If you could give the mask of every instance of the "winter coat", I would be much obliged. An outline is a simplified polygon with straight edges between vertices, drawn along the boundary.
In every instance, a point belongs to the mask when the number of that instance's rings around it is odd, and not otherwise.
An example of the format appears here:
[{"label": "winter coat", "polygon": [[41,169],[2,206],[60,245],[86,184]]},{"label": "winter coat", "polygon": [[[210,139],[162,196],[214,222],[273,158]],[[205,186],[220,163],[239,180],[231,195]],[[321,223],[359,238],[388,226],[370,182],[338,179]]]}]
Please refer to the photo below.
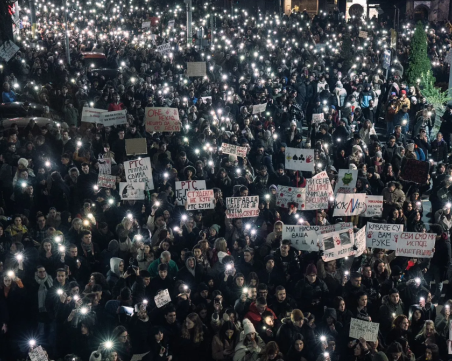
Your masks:
[{"label": "winter coat", "polygon": [[432,155],[433,160],[437,162],[441,162],[442,161],[447,163],[448,149],[447,143],[446,143],[443,138],[439,143],[438,140],[435,140],[431,143]]},{"label": "winter coat", "polygon": [[398,303],[395,305],[389,301],[389,296],[384,296],[382,300],[382,306],[380,306],[379,315],[380,325],[380,329],[383,334],[388,334],[391,329],[394,317],[393,315],[397,316],[404,313],[404,306],[401,298]]},{"label": "winter coat", "polygon": [[[291,346],[294,342],[297,334],[302,334],[304,338],[305,345],[310,345],[315,344],[315,335],[314,332],[306,322],[301,328],[294,325],[289,316],[286,318],[282,319],[282,325],[278,330],[276,336],[276,341],[278,344],[282,353],[287,353]],[[314,348],[304,347],[312,354],[314,354]],[[313,341],[314,343],[309,343]]]},{"label": "winter coat", "polygon": [[235,353],[232,361],[257,361],[259,358],[259,354],[265,349],[265,344],[261,337],[256,334],[255,338],[257,345],[254,349],[251,343],[245,346],[244,342],[246,337],[242,331],[240,336],[240,340],[235,349]]},{"label": "winter coat", "polygon": [[[244,318],[246,318],[250,320],[253,324],[256,327],[262,319],[262,317],[256,306],[256,305],[255,301],[250,305],[249,309]],[[273,311],[269,308],[267,307],[265,311],[270,311],[273,315],[276,321],[277,317]]]},{"label": "winter coat", "polygon": [[403,204],[406,198],[404,193],[402,190],[400,185],[398,185],[394,191],[395,192],[390,192],[389,187],[384,188],[382,193],[383,197],[383,200],[386,205],[393,205],[395,204],[403,208]]}]

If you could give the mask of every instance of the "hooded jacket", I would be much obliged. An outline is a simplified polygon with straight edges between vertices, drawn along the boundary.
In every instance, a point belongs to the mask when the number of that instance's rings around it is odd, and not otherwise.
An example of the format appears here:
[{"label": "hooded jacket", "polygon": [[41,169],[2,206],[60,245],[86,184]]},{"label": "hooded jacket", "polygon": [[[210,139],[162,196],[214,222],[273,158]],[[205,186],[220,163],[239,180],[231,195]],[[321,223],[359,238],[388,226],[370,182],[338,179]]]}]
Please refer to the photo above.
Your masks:
[{"label": "hooded jacket", "polygon": [[343,84],[339,81],[338,81],[334,90],[334,94],[336,95],[338,104],[341,107],[343,107],[345,100],[347,96],[347,91],[343,88]]},{"label": "hooded jacket", "polygon": [[121,274],[119,270],[119,266],[120,262],[123,262],[123,259],[115,257],[110,258],[110,269],[107,273],[107,281],[110,287],[111,290],[117,282],[118,282],[121,276]]},{"label": "hooded jacket", "polygon": [[[179,270],[176,278],[183,281],[187,284],[194,288],[197,285],[203,281],[204,275],[204,268],[197,263],[196,259],[192,253],[188,253],[185,258],[185,266]],[[194,263],[194,267],[192,268],[188,265],[188,261],[193,258]]]}]

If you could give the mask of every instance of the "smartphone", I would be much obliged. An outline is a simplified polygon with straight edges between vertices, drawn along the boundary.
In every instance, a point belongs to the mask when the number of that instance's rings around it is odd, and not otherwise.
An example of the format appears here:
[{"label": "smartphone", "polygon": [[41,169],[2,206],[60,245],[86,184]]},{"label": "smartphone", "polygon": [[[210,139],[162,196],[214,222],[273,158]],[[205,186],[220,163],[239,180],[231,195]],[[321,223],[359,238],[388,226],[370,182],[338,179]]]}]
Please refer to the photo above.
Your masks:
[{"label": "smartphone", "polygon": [[132,307],[130,307],[122,306],[121,309],[123,312],[124,313],[128,316],[133,316],[134,312],[134,308]]}]

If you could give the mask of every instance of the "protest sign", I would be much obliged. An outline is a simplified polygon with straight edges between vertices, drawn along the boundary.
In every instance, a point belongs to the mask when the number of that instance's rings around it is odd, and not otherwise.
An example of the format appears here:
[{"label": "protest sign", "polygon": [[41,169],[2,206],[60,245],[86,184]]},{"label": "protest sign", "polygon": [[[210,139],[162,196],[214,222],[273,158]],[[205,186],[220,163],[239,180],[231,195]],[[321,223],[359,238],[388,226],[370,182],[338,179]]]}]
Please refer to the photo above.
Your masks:
[{"label": "protest sign", "polygon": [[[314,177],[313,175],[312,179],[329,179],[328,175],[326,171],[321,171],[323,172],[317,173]],[[329,181],[328,183],[328,194],[330,197],[334,195],[334,193],[332,189],[331,183]]]},{"label": "protest sign", "polygon": [[145,158],[134,160],[124,162],[124,168],[126,179],[128,183],[142,182],[146,183],[146,190],[150,190],[154,189],[154,185],[153,181],[151,163],[149,157]]},{"label": "protest sign", "polygon": [[115,189],[116,187],[116,176],[107,174],[99,174],[97,184],[99,188],[103,187],[104,188],[108,188]]},{"label": "protest sign", "polygon": [[133,354],[133,355],[130,361],[141,361],[145,355],[146,357],[147,353],[148,355],[150,351],[147,351],[149,352],[138,354]]},{"label": "protest sign", "polygon": [[339,169],[337,181],[335,189],[335,193],[354,193],[354,189],[356,186],[356,184],[358,176],[358,170],[340,169]]},{"label": "protest sign", "polygon": [[151,26],[151,22],[149,21],[144,21],[146,22],[142,22],[142,29],[146,28],[150,28]]},{"label": "protest sign", "polygon": [[132,139],[126,139],[125,142],[126,154],[128,155],[132,155],[147,154],[147,143],[146,138],[134,138]]},{"label": "protest sign", "polygon": [[378,338],[379,327],[379,323],[370,322],[354,318],[351,318],[350,327],[349,337],[357,339],[363,338],[369,342],[376,342]]},{"label": "protest sign", "polygon": [[342,231],[346,229],[353,228],[353,223],[351,222],[342,222],[331,225],[319,226],[310,226],[315,228],[318,235],[332,232],[337,231]]},{"label": "protest sign", "polygon": [[171,302],[171,297],[170,297],[168,289],[166,289],[164,290],[159,292],[154,298],[157,308],[160,308]]},{"label": "protest sign", "polygon": [[111,158],[100,158],[99,160],[98,158],[99,170],[99,174],[107,174],[107,175],[111,174],[111,167],[112,161],[111,163]]},{"label": "protest sign", "polygon": [[107,110],[93,108],[83,107],[81,120],[82,122],[91,123],[102,123],[100,119],[100,115],[103,113],[107,112]]},{"label": "protest sign", "polygon": [[305,198],[306,188],[299,188],[290,186],[282,186],[278,185],[276,196],[276,205],[282,208],[289,208],[291,203],[295,203],[295,206],[300,210],[305,209]]},{"label": "protest sign", "polygon": [[204,97],[201,97],[201,98],[205,104],[206,102],[207,104],[207,100],[210,100],[212,103],[212,96],[208,96]]},{"label": "protest sign", "polygon": [[314,149],[305,149],[293,148],[287,147],[285,154],[285,169],[290,170],[310,171],[313,172],[315,163],[314,158]]},{"label": "protest sign", "polygon": [[373,248],[379,248],[389,250],[395,250],[397,245],[397,240],[401,232],[403,232],[403,225],[393,224],[380,224],[369,222],[367,222],[366,229],[366,246]]},{"label": "protest sign", "polygon": [[2,46],[0,48],[0,58],[2,58],[7,62],[18,52],[20,48],[15,43],[10,40],[5,42],[4,42]]},{"label": "protest sign", "polygon": [[242,157],[246,157],[247,153],[247,149],[246,147],[242,147],[226,143],[222,143],[221,150],[223,154],[230,154]]},{"label": "protest sign", "polygon": [[261,104],[253,105],[252,115],[253,114],[258,114],[264,112],[266,109],[267,103],[263,103],[265,104]]},{"label": "protest sign", "polygon": [[175,20],[169,20],[168,23],[168,28],[174,28],[175,24]]},{"label": "protest sign", "polygon": [[206,190],[206,181],[204,180],[190,180],[188,181],[179,181],[175,182],[175,188],[177,205],[179,205],[183,206],[186,204],[187,200],[187,193],[188,191],[199,190]]},{"label": "protest sign", "polygon": [[45,353],[41,346],[38,346],[31,349],[28,354],[30,358],[31,361],[47,361],[48,359],[48,358]]},{"label": "protest sign", "polygon": [[[450,322],[449,325],[449,340],[452,340],[452,322]],[[447,342],[448,346],[448,354],[452,354],[452,342]]]},{"label": "protest sign", "polygon": [[254,217],[259,215],[259,208],[258,210],[259,202],[259,196],[246,196],[244,197],[226,197],[226,209],[227,207],[226,214],[227,218],[239,218]]},{"label": "protest sign", "polygon": [[198,191],[188,191],[186,195],[187,199],[186,210],[213,209],[215,208],[214,195],[214,190],[200,190]]},{"label": "protest sign", "polygon": [[139,182],[133,183],[122,182],[118,184],[120,185],[119,189],[119,192],[122,200],[144,200],[145,198],[145,188],[146,184],[144,182],[138,183]]},{"label": "protest sign", "polygon": [[127,119],[126,114],[127,114],[127,110],[118,110],[120,111],[105,112],[100,114],[99,121],[101,123],[105,126],[109,126],[126,124],[127,123]]},{"label": "protest sign", "polygon": [[206,62],[187,62],[187,76],[190,77],[202,77],[206,76]]},{"label": "protest sign", "polygon": [[403,232],[399,235],[396,247],[396,256],[401,256],[411,258],[432,258],[434,253],[433,250],[435,246],[436,238],[436,234],[432,233]]},{"label": "protest sign", "polygon": [[402,166],[401,171],[400,178],[404,180],[420,184],[426,184],[428,180],[429,170],[430,170],[430,166],[429,162],[425,161],[421,161],[413,159],[406,159]]},{"label": "protest sign", "polygon": [[361,31],[360,29],[359,33],[359,37],[361,38],[365,38],[365,40],[368,36],[368,33],[365,31]]},{"label": "protest sign", "polygon": [[366,249],[366,227],[362,227],[359,231],[355,233],[355,246],[354,257],[358,257],[362,255]]},{"label": "protest sign", "polygon": [[161,107],[145,107],[145,123],[146,131],[151,132],[179,132],[180,130],[181,124],[179,120],[179,113],[177,108]]},{"label": "protest sign", "polygon": [[334,202],[334,210],[333,217],[340,216],[348,216],[359,215],[365,211],[366,203],[365,204],[366,198],[366,193],[354,193],[348,194],[342,193],[338,193]]},{"label": "protest sign", "polygon": [[383,196],[371,196],[367,195],[366,198],[366,210],[363,215],[365,217],[380,217],[382,216],[383,208]]},{"label": "protest sign", "polygon": [[287,239],[291,241],[291,246],[298,250],[305,251],[319,251],[318,243],[317,240],[318,236],[315,227],[310,226],[288,225],[283,225],[282,239]]},{"label": "protest sign", "polygon": [[313,123],[317,123],[317,124],[321,123],[325,121],[324,117],[324,113],[316,113],[312,115],[312,121]]},{"label": "protest sign", "polygon": [[305,200],[306,210],[323,209],[328,208],[328,204],[330,193],[332,190],[330,182],[326,172],[322,173],[326,173],[320,177],[314,177],[310,179],[307,179],[306,186],[306,191]]},{"label": "protest sign", "polygon": [[354,233],[352,228],[351,228],[340,231],[336,231],[328,233],[318,235],[319,247],[324,253],[322,257],[323,261],[327,262],[330,261],[354,255]]},{"label": "protest sign", "polygon": [[171,51],[171,45],[168,43],[164,43],[166,44],[159,45],[156,47],[156,51],[161,54],[164,55],[168,55]]}]

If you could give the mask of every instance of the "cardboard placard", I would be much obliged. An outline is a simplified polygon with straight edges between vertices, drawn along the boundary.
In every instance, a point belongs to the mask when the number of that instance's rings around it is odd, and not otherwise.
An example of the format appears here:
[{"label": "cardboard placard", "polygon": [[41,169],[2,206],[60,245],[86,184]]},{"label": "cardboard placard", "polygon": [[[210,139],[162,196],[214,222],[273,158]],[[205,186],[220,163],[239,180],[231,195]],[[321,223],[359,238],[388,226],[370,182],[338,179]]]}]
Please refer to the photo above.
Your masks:
[{"label": "cardboard placard", "polygon": [[206,76],[206,62],[187,62],[187,76],[190,77],[202,77]]},{"label": "cardboard placard", "polygon": [[429,162],[412,159],[406,159],[401,170],[400,178],[407,181],[413,182],[419,184],[426,184],[428,180],[429,170],[430,170],[430,166]]},{"label": "cardboard placard", "polygon": [[319,235],[318,240],[320,249],[324,252],[322,258],[325,262],[351,256],[354,254],[354,233],[352,228],[351,228],[340,231],[336,231],[324,234]]},{"label": "cardboard placard", "polygon": [[324,117],[324,113],[316,113],[312,115],[312,122],[317,124],[321,123],[325,121]]},{"label": "cardboard placard", "polygon": [[354,318],[351,318],[350,327],[349,337],[353,338],[358,339],[362,337],[367,341],[376,342],[378,338],[379,327],[379,323],[370,322]]},{"label": "cardboard placard", "polygon": [[170,29],[174,28],[175,24],[175,20],[169,20],[168,23],[168,28],[172,28]]},{"label": "cardboard placard", "polygon": [[200,190],[198,191],[188,191],[186,196],[187,196],[186,210],[196,210],[213,209],[215,208],[214,195],[214,190]]},{"label": "cardboard placard", "polygon": [[353,228],[353,223],[351,222],[342,222],[335,224],[331,225],[319,226],[311,226],[317,229],[317,234],[319,235],[328,233],[336,231],[342,231],[346,229]]},{"label": "cardboard placard", "polygon": [[156,47],[156,52],[157,52],[163,55],[167,55],[172,52],[171,45],[169,43],[165,43],[165,44],[160,45]]},{"label": "cardboard placard", "polygon": [[252,114],[258,114],[266,111],[267,103],[263,103],[265,104],[261,104],[253,105],[253,107]]},{"label": "cardboard placard", "polygon": [[189,191],[200,190],[206,190],[206,181],[204,180],[191,180],[187,181],[179,181],[175,182],[175,188],[177,205],[183,206],[186,204],[187,200],[187,192]]},{"label": "cardboard placard", "polygon": [[134,155],[147,154],[147,143],[146,138],[135,138],[133,139],[126,139],[125,142],[126,154],[129,155]]},{"label": "cardboard placard", "polygon": [[242,157],[246,157],[248,148],[246,147],[242,147],[226,143],[222,143],[221,150],[223,154],[229,154],[238,156]]},{"label": "cardboard placard", "polygon": [[5,42],[4,42],[2,46],[0,48],[0,58],[2,58],[7,62],[18,52],[20,48],[13,41],[9,40]]},{"label": "cardboard placard", "polygon": [[299,210],[305,209],[305,200],[306,188],[299,188],[291,186],[282,186],[278,185],[276,197],[276,206],[283,208],[289,208],[289,203],[295,203]]},{"label": "cardboard placard", "polygon": [[226,214],[227,218],[240,218],[255,217],[259,215],[259,208],[258,210],[259,202],[259,196],[246,196],[244,197],[226,197],[226,209],[227,207]]},{"label": "cardboard placard", "polygon": [[81,120],[82,122],[91,123],[102,123],[100,119],[101,114],[109,111],[102,109],[83,107]]},{"label": "cardboard placard", "polygon": [[104,174],[99,174],[97,184],[99,188],[108,188],[115,189],[116,187],[116,176],[112,175]]},{"label": "cardboard placard", "polygon": [[366,227],[362,227],[359,231],[355,233],[355,246],[356,249],[353,256],[358,257],[362,255],[366,249]]},{"label": "cardboard placard", "polygon": [[343,169],[339,169],[338,176],[335,188],[335,193],[353,193],[356,186],[358,175],[358,170]]},{"label": "cardboard placard", "polygon": [[434,253],[433,248],[434,250],[436,239],[436,234],[430,233],[403,232],[399,235],[396,247],[396,256],[401,256],[411,258],[432,258]]},{"label": "cardboard placard", "polygon": [[382,216],[383,208],[383,196],[373,196],[367,195],[366,198],[366,210],[363,215],[365,217],[380,217]]},{"label": "cardboard placard", "polygon": [[366,193],[354,193],[350,194],[338,193],[334,202],[334,210],[333,217],[340,216],[347,216],[360,215],[366,211]]},{"label": "cardboard placard", "polygon": [[47,361],[48,359],[45,352],[44,351],[41,346],[37,346],[30,350],[28,354],[30,358],[31,361]]},{"label": "cardboard placard", "polygon": [[318,242],[317,240],[318,236],[315,227],[308,226],[290,225],[283,225],[282,239],[287,239],[291,241],[291,246],[298,250],[311,252],[314,251],[319,251]]},{"label": "cardboard placard", "polygon": [[142,29],[146,28],[150,28],[151,26],[151,22],[149,21],[144,21],[146,22],[142,22]]},{"label": "cardboard placard", "polygon": [[109,126],[126,124],[127,123],[127,119],[126,114],[127,114],[127,110],[118,110],[120,111],[105,112],[100,114],[99,121],[105,126]]},{"label": "cardboard placard", "polygon": [[157,308],[160,308],[171,302],[171,297],[170,297],[168,289],[166,289],[164,290],[159,292],[154,298]]},{"label": "cardboard placard", "polygon": [[145,198],[145,188],[146,184],[143,182],[137,183],[139,182],[133,183],[122,182],[118,185],[120,185],[119,189],[120,195],[122,200],[144,200]]},{"label": "cardboard placard", "polygon": [[146,185],[145,190],[153,190],[154,186],[152,174],[151,162],[149,157],[145,158],[139,159],[124,162],[124,169],[127,182],[130,183],[144,182]]},{"label": "cardboard placard", "polygon": [[367,222],[366,229],[366,246],[373,248],[379,248],[389,250],[395,250],[397,245],[397,239],[399,238],[399,234],[403,231],[403,225],[393,224],[380,224],[369,222]]},{"label": "cardboard placard", "polygon": [[148,352],[140,354],[134,354],[131,359],[130,361],[141,361],[145,355],[146,357],[147,353],[148,355],[150,351],[148,351]]},{"label": "cardboard placard", "polygon": [[361,31],[359,31],[359,37],[361,38],[365,38],[365,40],[368,36],[368,32],[364,31],[359,30]]},{"label": "cardboard placard", "polygon": [[180,132],[181,124],[179,117],[179,113],[177,108],[161,107],[145,107],[145,126],[147,132]]},{"label": "cardboard placard", "polygon": [[99,169],[99,175],[104,174],[108,175],[111,174],[111,167],[112,163],[111,158],[100,158],[98,159]]},{"label": "cardboard placard", "polygon": [[323,209],[328,208],[329,197],[332,192],[332,187],[326,172],[321,172],[325,174],[323,174],[319,177],[314,177],[310,179],[307,179],[306,188],[306,194],[305,198],[306,210]]},{"label": "cardboard placard", "polygon": [[314,149],[305,149],[293,148],[287,147],[285,154],[285,169],[290,170],[310,171],[313,172],[315,164],[314,157]]}]

